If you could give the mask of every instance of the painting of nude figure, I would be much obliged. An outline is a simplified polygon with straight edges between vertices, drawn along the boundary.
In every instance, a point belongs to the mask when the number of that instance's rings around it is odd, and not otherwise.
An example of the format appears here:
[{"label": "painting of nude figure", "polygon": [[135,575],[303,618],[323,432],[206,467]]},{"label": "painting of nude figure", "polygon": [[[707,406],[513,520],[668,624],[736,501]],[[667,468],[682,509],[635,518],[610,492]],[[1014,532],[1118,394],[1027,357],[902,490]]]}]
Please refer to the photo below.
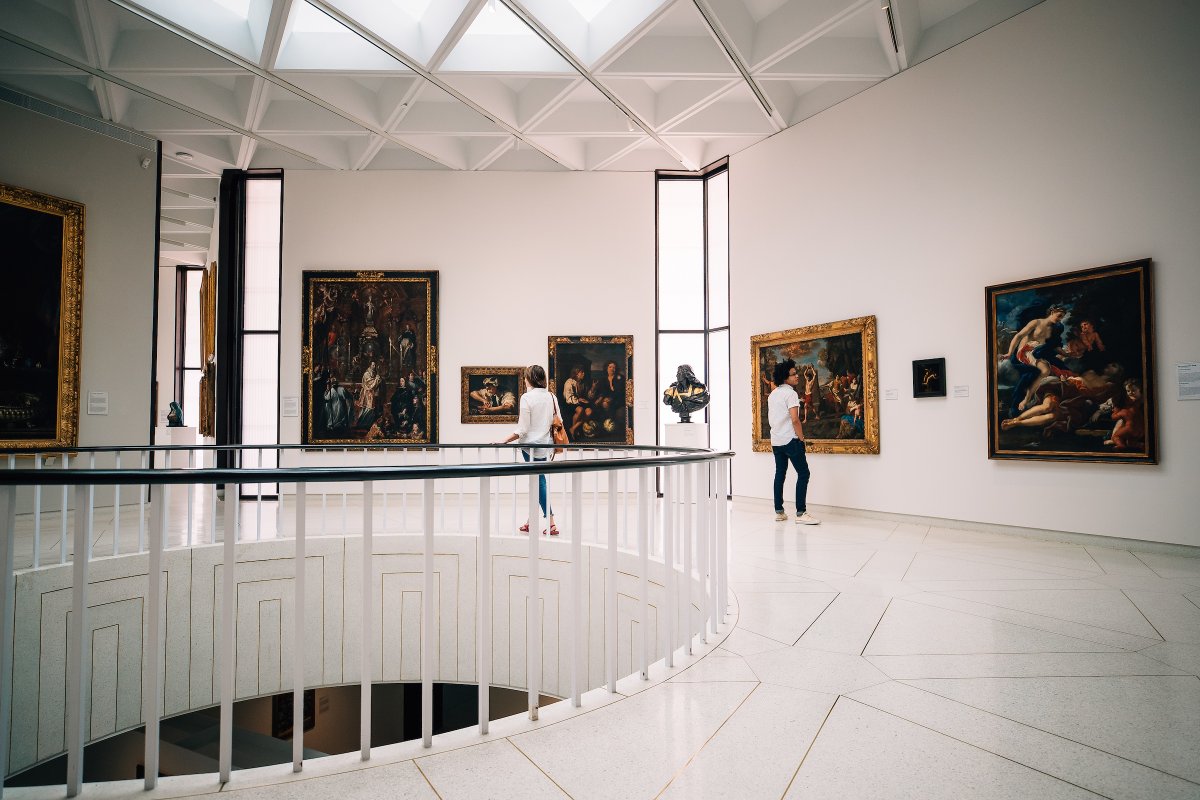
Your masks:
[{"label": "painting of nude figure", "polygon": [[1156,397],[1153,364],[1153,302],[1150,260],[1143,260],[988,287],[985,291],[987,317],[989,458],[1157,464]]},{"label": "painting of nude figure", "polygon": [[776,387],[772,379],[775,365],[789,359],[795,362],[801,379],[795,388],[801,404],[799,413],[809,453],[879,454],[880,450],[876,318],[868,316],[831,323],[751,336],[753,440],[754,452],[771,452],[770,429],[767,418],[767,397]]}]

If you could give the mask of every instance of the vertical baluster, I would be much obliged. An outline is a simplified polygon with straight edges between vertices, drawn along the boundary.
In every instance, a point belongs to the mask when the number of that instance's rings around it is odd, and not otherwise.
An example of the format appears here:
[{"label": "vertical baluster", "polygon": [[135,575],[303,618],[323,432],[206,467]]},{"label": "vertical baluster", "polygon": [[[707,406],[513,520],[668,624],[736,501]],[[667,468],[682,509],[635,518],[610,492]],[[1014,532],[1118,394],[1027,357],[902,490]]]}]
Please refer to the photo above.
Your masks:
[{"label": "vertical baluster", "polygon": [[[94,528],[95,506],[95,495],[94,486],[88,495],[88,506],[86,510],[88,528],[87,529],[88,553],[89,559],[95,557],[95,539]],[[93,452],[89,454],[89,463],[88,468],[90,472],[95,470],[96,453]],[[10,470],[12,467],[12,456],[10,456]]]},{"label": "vertical baluster", "polygon": [[[403,490],[401,495],[402,509],[401,532],[407,532],[408,506],[408,482],[401,483]],[[408,459],[408,450],[401,450],[401,458],[402,466],[406,466]]]},{"label": "vertical baluster", "polygon": [[572,656],[571,685],[572,703],[575,708],[581,707],[581,697],[587,674],[585,659],[587,639],[587,627],[583,614],[583,601],[584,583],[582,575],[582,496],[583,472],[573,472],[571,476],[571,580],[570,588],[571,602]]},{"label": "vertical baluster", "polygon": [[490,716],[491,645],[492,638],[491,625],[491,578],[490,533],[489,527],[491,490],[489,477],[484,476],[479,479],[479,500],[478,597],[477,649],[478,719],[480,735],[487,735]]},{"label": "vertical baluster", "polygon": [[[139,493],[138,512],[138,544],[137,553],[144,552],[145,546],[146,522],[146,511],[145,507],[149,490],[149,484],[139,484],[138,489]],[[149,451],[141,451],[141,469],[144,470],[148,469],[149,463]]]},{"label": "vertical baluster", "polygon": [[[64,484],[61,491],[61,512],[60,551],[60,557],[59,564],[62,565],[66,563],[67,538],[68,490],[68,486]],[[65,452],[60,455],[61,461],[61,469],[66,470],[69,464],[69,455]]]},{"label": "vertical baluster", "polygon": [[160,679],[163,657],[163,632],[162,563],[167,520],[168,503],[166,491],[160,491],[152,502],[150,511],[151,531],[149,546],[147,601],[147,635],[142,682],[143,717],[145,724],[144,749],[144,789],[150,790],[155,788],[159,771],[160,723],[162,708],[162,693]]},{"label": "vertical baluster", "polygon": [[617,653],[618,641],[617,634],[618,622],[617,609],[618,551],[618,538],[617,493],[618,477],[616,472],[609,470],[608,475],[608,506],[607,510],[608,524],[608,579],[606,583],[606,616],[609,621],[606,627],[606,668],[609,693],[616,693],[617,669]]},{"label": "vertical baluster", "polygon": [[[262,483],[256,483],[256,541],[261,541],[262,535]],[[263,450],[261,447],[257,449],[257,468],[261,470],[262,466]]]},{"label": "vertical baluster", "polygon": [[664,572],[665,607],[663,617],[665,617],[664,638],[666,666],[671,669],[674,665],[674,633],[676,616],[675,601],[676,602],[673,539],[673,489],[674,467],[666,466],[663,471],[663,512],[662,537]]},{"label": "vertical baluster", "polygon": [[630,477],[629,470],[623,469],[621,473],[621,499],[622,521],[622,536],[621,538],[622,546],[628,549],[630,536],[629,515],[629,497],[628,499]]},{"label": "vertical baluster", "polygon": [[[463,485],[465,479],[460,477],[456,480],[458,487],[458,525],[457,530],[460,534],[464,532],[464,522],[463,513],[464,498]],[[460,466],[465,464],[465,449],[457,449]]]},{"label": "vertical baluster", "polygon": [[683,510],[681,529],[683,540],[683,559],[682,604],[684,616],[682,627],[686,645],[686,651],[689,656],[693,656],[693,628],[694,618],[692,606],[693,586],[693,505],[695,487],[694,474],[694,464],[688,463],[681,467],[684,473]]},{"label": "vertical baluster", "polygon": [[[210,544],[216,545],[217,540],[216,536],[217,520],[217,483],[208,484],[211,492],[210,499],[210,516],[209,520],[210,528]],[[214,448],[212,452],[212,458],[211,469],[217,469],[218,451]]]},{"label": "vertical baluster", "polygon": [[[445,530],[445,481],[444,479],[435,487],[440,497],[440,511],[439,524],[441,530]],[[445,466],[447,461],[446,450],[439,447],[438,452],[440,466]]]},{"label": "vertical baluster", "polygon": [[728,478],[728,462],[723,460],[717,463],[717,500],[716,509],[718,574],[719,578],[718,595],[718,606],[719,624],[724,624],[728,605]]},{"label": "vertical baluster", "polygon": [[[112,556],[118,555],[119,549],[120,527],[120,501],[121,485],[119,483],[113,485],[113,545]],[[119,471],[121,468],[121,453],[118,449],[115,454],[115,469]]]},{"label": "vertical baluster", "polygon": [[373,532],[371,522],[371,509],[372,483],[366,480],[363,484],[363,517],[361,579],[362,587],[362,624],[360,648],[361,689],[360,700],[360,752],[362,761],[370,760],[371,738],[373,659],[373,636],[374,632],[373,613],[374,609],[373,580]]},{"label": "vertical baluster", "polygon": [[[33,512],[34,516],[33,567],[36,568],[40,566],[41,557],[40,548],[41,540],[42,486],[39,484],[34,486],[34,499]],[[34,470],[40,470],[43,466],[43,454],[37,453],[34,459]],[[0,776],[7,773],[0,772]],[[2,782],[0,782],[0,789],[2,789]]]},{"label": "vertical baluster", "polygon": [[85,512],[93,486],[78,483],[75,487],[75,518],[73,548],[72,588],[72,612],[69,628],[67,674],[67,698],[65,736],[67,753],[67,797],[76,797],[82,788],[84,748],[86,739],[85,723],[90,684],[90,651],[86,620],[88,583],[88,526]]},{"label": "vertical baluster", "polygon": [[[515,531],[518,527],[517,521],[518,515],[517,505],[518,493],[519,488],[518,483],[519,477],[515,475],[511,476],[512,496],[512,523],[511,530]],[[514,463],[519,462],[520,458],[517,448],[511,448],[509,452]],[[535,517],[531,516],[528,519],[530,526],[532,532]]]},{"label": "vertical baluster", "polygon": [[529,719],[535,722],[538,718],[540,685],[541,647],[540,570],[539,556],[540,524],[538,498],[538,474],[529,474],[528,479],[528,493],[529,531],[528,535],[529,583],[527,615],[527,675]]},{"label": "vertical baluster", "polygon": [[[16,486],[0,486],[0,657],[0,776],[8,775],[8,762],[11,740],[11,714],[13,643],[15,619],[15,578],[14,571]],[[3,795],[3,781],[0,779],[0,799]]]},{"label": "vertical baluster", "polygon": [[303,764],[304,707],[305,679],[305,655],[307,651],[305,637],[305,585],[306,561],[306,483],[300,481],[296,486],[294,582],[293,637],[293,734],[292,760],[294,772],[301,772]]},{"label": "vertical baluster", "polygon": [[327,484],[322,483],[321,506],[321,531],[322,535],[328,535],[327,508],[327,498],[328,500]]},{"label": "vertical baluster", "polygon": [[648,667],[650,662],[651,640],[649,634],[649,604],[648,600],[649,590],[649,557],[648,524],[652,518],[654,499],[650,493],[650,478],[653,470],[649,468],[640,468],[638,472],[639,483],[638,488],[638,504],[637,509],[639,570],[641,579],[640,596],[640,625],[642,636],[642,649],[641,672],[643,680],[649,680]]},{"label": "vertical baluster", "polygon": [[232,738],[235,648],[235,634],[234,627],[236,596],[236,546],[239,524],[238,503],[239,487],[231,482],[225,482],[225,523],[223,537],[223,554],[220,665],[221,672],[219,749],[218,753],[219,769],[219,779],[222,784],[229,782],[232,768]]},{"label": "vertical baluster", "polygon": [[[592,473],[593,485],[593,494],[592,498],[593,510],[593,537],[595,542],[599,545],[600,539],[599,516],[599,494],[600,474],[598,471]],[[601,454],[599,449],[592,449],[591,456],[593,460],[599,460]]]},{"label": "vertical baluster", "polygon": [[[187,485],[187,544],[189,548],[194,545],[194,529],[193,518],[194,500],[196,485],[194,482]],[[188,450],[188,466],[189,470],[195,470],[195,450]]]},{"label": "vertical baluster", "polygon": [[[434,610],[437,604],[435,600],[434,561],[434,499],[437,488],[434,480],[426,479],[423,483],[423,578],[422,608],[423,618],[421,653],[422,657],[421,672],[421,726],[423,745],[426,749],[432,746],[433,726],[433,670],[436,641],[434,626],[435,617]],[[444,490],[442,495],[443,525],[444,521]]]},{"label": "vertical baluster", "polygon": [[[344,484],[341,495],[342,503],[342,535],[344,536],[349,534],[347,510],[347,491]],[[348,449],[342,448],[342,457],[343,463],[348,461]]]},{"label": "vertical baluster", "polygon": [[710,591],[708,564],[709,564],[708,524],[709,520],[709,498],[711,494],[710,469],[710,462],[704,462],[696,465],[698,477],[697,486],[696,526],[697,532],[697,561],[698,582],[700,589],[700,602],[699,615],[701,624],[699,633],[702,644],[708,644],[708,614]]}]

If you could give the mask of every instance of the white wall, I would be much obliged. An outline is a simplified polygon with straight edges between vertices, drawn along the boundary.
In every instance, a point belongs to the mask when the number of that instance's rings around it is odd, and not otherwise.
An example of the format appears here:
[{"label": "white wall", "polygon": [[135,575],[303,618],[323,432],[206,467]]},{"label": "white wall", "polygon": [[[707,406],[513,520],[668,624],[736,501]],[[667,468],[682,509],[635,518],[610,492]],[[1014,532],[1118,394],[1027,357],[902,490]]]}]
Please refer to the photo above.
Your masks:
[{"label": "white wall", "polygon": [[[454,443],[502,440],[513,427],[460,423],[460,367],[465,366],[520,366],[546,363],[548,335],[634,335],[635,437],[640,444],[654,442],[654,183],[652,174],[582,173],[561,174],[396,172],[390,173],[291,172],[285,176],[282,305],[281,396],[300,396],[301,272],[326,269],[371,270],[435,269],[440,271],[439,362],[440,441]],[[281,419],[281,442],[300,441],[300,418]]]},{"label": "white wall", "polygon": [[[1032,9],[731,159],[732,331],[736,355],[753,334],[871,314],[878,316],[880,389],[897,388],[900,400],[881,400],[882,453],[878,456],[810,455],[812,503],[993,523],[1200,545],[1200,528],[1191,502],[1200,486],[1200,402],[1178,402],[1173,365],[1200,359],[1200,325],[1194,311],[1200,296],[1200,53],[1194,37],[1200,26],[1200,5],[1176,0],[1048,0]],[[1156,466],[987,460],[984,286],[1145,257],[1154,259],[1161,462]],[[744,356],[734,359],[734,488],[738,494],[770,498],[771,455],[750,453],[749,363]],[[910,360],[945,355],[949,384],[969,384],[969,399],[912,400]]]},{"label": "white wall", "polygon": [[[155,168],[142,169],[140,159],[156,153],[0,102],[0,126],[5,144],[0,149],[0,181],[85,204],[85,256],[78,444],[85,446],[148,443],[150,430],[151,366],[156,200]],[[104,391],[109,393],[109,416],[87,416],[86,401],[88,391]]]}]

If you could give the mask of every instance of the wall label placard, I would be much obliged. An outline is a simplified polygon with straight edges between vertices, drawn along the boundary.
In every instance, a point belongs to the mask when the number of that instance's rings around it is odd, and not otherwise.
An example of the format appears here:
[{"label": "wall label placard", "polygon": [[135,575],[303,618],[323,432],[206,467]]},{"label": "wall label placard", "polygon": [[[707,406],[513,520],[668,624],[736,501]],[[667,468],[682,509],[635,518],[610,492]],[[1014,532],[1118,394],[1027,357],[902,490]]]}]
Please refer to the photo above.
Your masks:
[{"label": "wall label placard", "polygon": [[965,398],[969,397],[969,385],[955,385],[953,388],[953,396],[956,398]]},{"label": "wall label placard", "polygon": [[1177,363],[1178,400],[1200,400],[1200,362]]},{"label": "wall label placard", "polygon": [[87,415],[108,415],[109,411],[109,393],[101,391],[89,391],[87,395]]}]

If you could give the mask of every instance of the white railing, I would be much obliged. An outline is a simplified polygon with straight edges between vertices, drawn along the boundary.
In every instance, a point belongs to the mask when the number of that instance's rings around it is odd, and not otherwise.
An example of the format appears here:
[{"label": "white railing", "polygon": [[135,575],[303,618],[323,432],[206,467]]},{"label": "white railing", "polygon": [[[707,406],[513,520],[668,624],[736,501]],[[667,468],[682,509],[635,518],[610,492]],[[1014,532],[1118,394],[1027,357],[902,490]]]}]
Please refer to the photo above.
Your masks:
[{"label": "white railing", "polygon": [[[98,561],[148,552],[141,706],[145,730],[145,786],[155,787],[159,762],[159,720],[163,717],[164,623],[164,551],[221,545],[220,618],[216,665],[220,675],[219,781],[228,782],[233,768],[232,725],[235,682],[238,544],[283,539],[293,540],[293,770],[302,770],[306,636],[306,552],[314,536],[361,537],[361,624],[359,642],[362,759],[371,758],[371,687],[377,647],[373,571],[376,535],[420,535],[423,587],[421,638],[422,741],[429,748],[433,738],[435,550],[438,536],[477,536],[476,670],[480,734],[488,733],[492,640],[491,551],[506,521],[513,536],[524,505],[529,522],[525,664],[529,719],[536,720],[542,687],[543,637],[539,572],[543,547],[569,561],[569,620],[563,628],[570,641],[569,697],[577,709],[588,686],[583,546],[605,556],[603,674],[608,692],[616,692],[619,677],[617,574],[622,558],[640,585],[636,618],[642,638],[636,672],[648,680],[654,652],[671,668],[680,652],[691,656],[696,638],[706,642],[724,620],[728,552],[727,461],[733,454],[646,447],[573,447],[551,464],[522,462],[517,447],[440,445],[426,448],[303,449],[296,447],[125,448],[10,455],[0,475],[0,777],[8,773],[12,742],[32,732],[12,729],[15,588],[18,579],[70,565],[71,609],[65,672],[64,749],[67,756],[67,796],[76,796],[82,785],[89,684],[88,598],[90,566]],[[549,477],[548,504],[557,511],[569,543],[544,543],[538,531],[548,526],[538,503],[538,474]],[[651,641],[650,604],[652,574],[661,575],[659,642]],[[222,520],[217,520],[221,485],[225,493]],[[68,527],[74,534],[68,554]]]}]

